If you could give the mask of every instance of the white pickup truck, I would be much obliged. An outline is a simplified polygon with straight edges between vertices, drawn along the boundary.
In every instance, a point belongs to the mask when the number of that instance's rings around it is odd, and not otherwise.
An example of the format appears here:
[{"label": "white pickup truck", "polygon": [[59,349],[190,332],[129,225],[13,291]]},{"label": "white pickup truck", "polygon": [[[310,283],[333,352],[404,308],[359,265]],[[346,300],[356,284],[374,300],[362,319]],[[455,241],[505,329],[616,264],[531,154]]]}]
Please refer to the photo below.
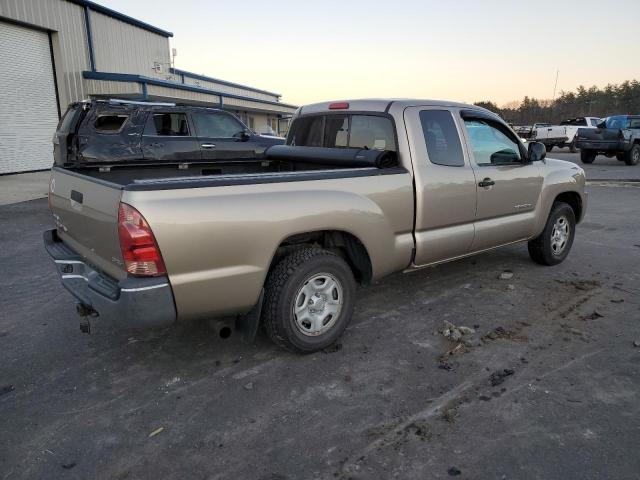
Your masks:
[{"label": "white pickup truck", "polygon": [[545,144],[547,151],[551,151],[555,146],[560,147],[568,147],[572,153],[578,152],[575,143],[577,132],[579,128],[596,128],[598,124],[602,122],[602,119],[595,117],[579,117],[565,120],[558,125],[542,124],[535,124],[530,139]]}]

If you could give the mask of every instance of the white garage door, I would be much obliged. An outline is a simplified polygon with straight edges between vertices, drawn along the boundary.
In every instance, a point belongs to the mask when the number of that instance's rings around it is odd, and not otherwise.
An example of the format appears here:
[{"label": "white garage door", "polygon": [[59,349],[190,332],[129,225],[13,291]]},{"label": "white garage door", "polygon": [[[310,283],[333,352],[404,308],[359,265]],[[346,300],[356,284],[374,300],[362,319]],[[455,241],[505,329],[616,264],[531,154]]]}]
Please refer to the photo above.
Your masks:
[{"label": "white garage door", "polygon": [[50,168],[53,162],[52,138],[58,121],[55,90],[48,35],[43,32],[6,23],[0,22],[0,174]]}]

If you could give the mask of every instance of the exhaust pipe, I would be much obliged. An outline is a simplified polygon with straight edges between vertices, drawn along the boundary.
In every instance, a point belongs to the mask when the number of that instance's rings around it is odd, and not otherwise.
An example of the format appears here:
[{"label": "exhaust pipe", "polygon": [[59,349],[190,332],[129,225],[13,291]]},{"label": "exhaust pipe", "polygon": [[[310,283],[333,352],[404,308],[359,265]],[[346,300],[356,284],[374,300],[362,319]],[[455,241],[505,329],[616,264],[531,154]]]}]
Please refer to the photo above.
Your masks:
[{"label": "exhaust pipe", "polygon": [[223,339],[226,339],[230,337],[232,333],[232,329],[230,325],[223,321],[216,321],[211,323],[211,327],[214,331],[216,335]]}]

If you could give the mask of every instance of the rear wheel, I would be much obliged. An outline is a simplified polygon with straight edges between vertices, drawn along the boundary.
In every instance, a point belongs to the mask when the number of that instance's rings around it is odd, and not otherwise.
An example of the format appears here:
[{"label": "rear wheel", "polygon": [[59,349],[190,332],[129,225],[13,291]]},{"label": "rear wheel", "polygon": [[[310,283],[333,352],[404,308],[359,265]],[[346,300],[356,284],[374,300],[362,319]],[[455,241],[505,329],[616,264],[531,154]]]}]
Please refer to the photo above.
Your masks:
[{"label": "rear wheel", "polygon": [[528,249],[531,259],[537,263],[550,266],[561,263],[567,256],[572,246],[574,238],[576,221],[574,211],[568,204],[561,202],[556,202],[553,206],[543,231],[540,235],[528,243]]},{"label": "rear wheel", "polygon": [[313,247],[305,247],[297,250],[280,260],[268,275],[265,287],[265,301],[262,312],[263,325],[270,338],[279,346],[301,353],[309,353],[325,348],[337,340],[350,322],[353,311],[356,285],[351,269],[343,259],[329,251]]},{"label": "rear wheel", "polygon": [[637,165],[640,161],[640,144],[634,144],[630,151],[625,153],[625,157],[624,160],[626,164],[631,166],[633,165]]},{"label": "rear wheel", "polygon": [[590,164],[594,162],[596,156],[596,152],[591,150],[589,150],[581,149],[580,154],[581,162],[585,164]]}]

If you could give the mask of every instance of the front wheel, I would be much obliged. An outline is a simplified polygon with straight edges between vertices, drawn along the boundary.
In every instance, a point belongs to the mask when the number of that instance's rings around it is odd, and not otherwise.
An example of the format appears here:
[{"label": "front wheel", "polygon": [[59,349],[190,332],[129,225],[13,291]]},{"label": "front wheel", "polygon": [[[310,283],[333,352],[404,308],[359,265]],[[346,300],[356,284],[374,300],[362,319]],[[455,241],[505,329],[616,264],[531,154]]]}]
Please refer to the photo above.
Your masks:
[{"label": "front wheel", "polygon": [[561,263],[566,258],[572,246],[575,234],[575,229],[576,221],[574,211],[568,204],[561,202],[555,202],[552,208],[544,229],[540,235],[528,243],[528,249],[531,259],[535,262],[544,265],[552,266]]},{"label": "front wheel", "polygon": [[301,353],[310,353],[327,347],[337,340],[350,322],[353,311],[356,286],[353,274],[348,264],[340,257],[329,251],[313,247],[304,247],[296,250],[279,261],[269,274],[265,286],[265,299],[262,312],[262,321],[267,334],[276,344],[289,350]]},{"label": "front wheel", "polygon": [[640,144],[635,144],[631,149],[630,151],[625,153],[624,161],[628,166],[637,165],[640,161]]},{"label": "front wheel", "polygon": [[585,164],[590,164],[594,162],[596,156],[596,152],[594,151],[589,150],[581,149],[580,154],[581,162]]}]

